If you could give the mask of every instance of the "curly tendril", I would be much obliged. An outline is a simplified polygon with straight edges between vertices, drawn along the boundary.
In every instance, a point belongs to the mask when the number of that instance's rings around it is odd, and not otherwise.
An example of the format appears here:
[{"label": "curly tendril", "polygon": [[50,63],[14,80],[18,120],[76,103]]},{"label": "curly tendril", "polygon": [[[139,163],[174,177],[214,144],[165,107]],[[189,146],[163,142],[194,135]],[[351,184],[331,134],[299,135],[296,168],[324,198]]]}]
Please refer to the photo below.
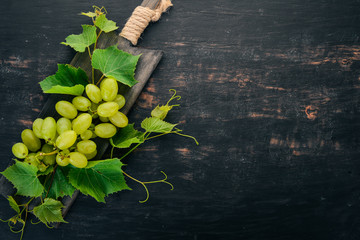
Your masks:
[{"label": "curly tendril", "polygon": [[169,182],[165,180],[167,180],[167,176],[162,170],[161,173],[164,174],[165,178],[161,180],[150,181],[148,182],[143,182],[133,177],[126,173],[127,172],[122,171],[124,175],[125,175],[129,178],[141,184],[144,188],[146,192],[146,199],[138,202],[143,203],[144,203],[148,200],[150,195],[147,186],[146,188],[146,184],[161,183],[165,183],[171,186],[171,189],[169,190],[173,190],[174,188],[174,186]]},{"label": "curly tendril", "polygon": [[98,15],[101,15],[105,13],[106,15],[107,13],[107,11],[105,7],[103,5],[101,8],[95,5],[91,6],[94,8],[94,12]]},{"label": "curly tendril", "polygon": [[[170,89],[169,92],[174,92],[174,93],[171,98],[170,98],[166,104],[166,105],[170,105],[169,104],[171,101],[176,99],[178,102],[181,98],[181,96],[175,94],[177,94],[177,93],[175,89]],[[180,104],[175,104],[177,105],[171,105],[174,106],[180,106]]]},{"label": "curly tendril", "polygon": [[34,223],[32,218],[31,221],[30,219],[31,224],[36,225],[40,223],[41,223],[41,221],[35,222]]}]

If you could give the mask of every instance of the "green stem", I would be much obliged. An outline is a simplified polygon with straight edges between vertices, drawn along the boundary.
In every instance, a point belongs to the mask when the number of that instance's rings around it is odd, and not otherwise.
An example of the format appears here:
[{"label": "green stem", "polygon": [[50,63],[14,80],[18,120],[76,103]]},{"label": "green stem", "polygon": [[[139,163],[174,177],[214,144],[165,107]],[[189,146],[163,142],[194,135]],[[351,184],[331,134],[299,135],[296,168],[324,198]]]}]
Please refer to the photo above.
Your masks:
[{"label": "green stem", "polygon": [[[49,173],[48,176],[47,174],[43,185],[44,186],[46,186],[48,179],[49,181],[50,175]],[[41,202],[43,202],[42,195],[41,197]]]},{"label": "green stem", "polygon": [[[96,40],[94,44],[94,50],[92,51],[95,51],[97,47],[97,43],[100,36],[102,32],[102,30],[100,30],[98,35],[97,36]],[[92,84],[96,83],[95,82],[95,79],[94,74],[95,76],[94,72],[94,68],[92,66]],[[92,58],[92,56],[90,56],[90,61]],[[95,25],[95,22],[94,23]]]},{"label": "green stem", "polygon": [[27,203],[21,204],[17,206],[25,206],[29,204],[30,204],[30,202],[36,197],[32,197]]},{"label": "green stem", "polygon": [[28,204],[26,207],[25,217],[23,226],[21,230],[21,233],[20,240],[22,240],[24,232],[25,227],[28,214]]},{"label": "green stem", "polygon": [[86,48],[88,49],[88,53],[91,61],[92,57],[91,51],[89,46]]},{"label": "green stem", "polygon": [[97,86],[105,76],[105,75],[104,73],[96,84]]},{"label": "green stem", "polygon": [[100,36],[102,32],[102,30],[100,30],[98,35],[97,36],[94,46],[94,51],[96,49],[97,43]]},{"label": "green stem", "polygon": [[173,134],[177,134],[181,136],[190,138],[194,140],[197,145],[199,145],[199,144],[195,137],[188,135],[180,133],[181,130],[179,129],[175,130],[177,131],[172,131],[164,133],[159,134],[151,137],[146,138],[145,140],[147,140],[155,138],[168,134],[172,133]]},{"label": "green stem", "polygon": [[174,132],[174,134],[177,134],[181,136],[190,138],[194,140],[197,145],[199,145],[199,143],[196,139],[195,137],[188,135],[177,132]]},{"label": "green stem", "polygon": [[[25,206],[23,210],[25,209],[25,216],[23,225],[21,231],[20,229],[21,233],[20,240],[23,238],[24,231],[28,215],[28,207],[31,202],[34,198],[34,197],[30,199],[25,205]],[[23,211],[21,211],[20,215],[21,215]]]},{"label": "green stem", "polygon": [[[92,67],[92,83],[93,85],[95,80],[94,79],[94,68]],[[92,59],[92,57],[90,53],[90,48],[88,47],[90,59],[90,63]],[[96,41],[95,43],[94,47],[96,44]],[[95,51],[95,47],[94,48]],[[92,64],[90,65],[92,66]]]},{"label": "green stem", "polygon": [[32,199],[33,201],[35,197],[33,197],[24,205],[29,205],[32,201]]},{"label": "green stem", "polygon": [[[125,154],[120,158],[120,161],[127,156],[133,151],[140,145],[143,143],[139,143],[136,145]],[[145,135],[144,139],[146,139],[150,134],[151,133],[145,132],[144,135]]]},{"label": "green stem", "polygon": [[149,137],[144,140],[147,140],[159,137],[170,133],[174,133],[172,132],[166,132],[168,133],[163,133],[150,137]]},{"label": "green stem", "polygon": [[143,143],[139,143],[136,145],[125,154],[119,159],[120,161],[127,156],[133,151],[140,145]]},{"label": "green stem", "polygon": [[113,157],[113,152],[115,147],[113,146],[112,146],[110,158],[112,159]]},{"label": "green stem", "polygon": [[41,152],[38,154],[41,156],[47,156],[56,154],[60,151],[56,150],[55,151],[47,153]]}]

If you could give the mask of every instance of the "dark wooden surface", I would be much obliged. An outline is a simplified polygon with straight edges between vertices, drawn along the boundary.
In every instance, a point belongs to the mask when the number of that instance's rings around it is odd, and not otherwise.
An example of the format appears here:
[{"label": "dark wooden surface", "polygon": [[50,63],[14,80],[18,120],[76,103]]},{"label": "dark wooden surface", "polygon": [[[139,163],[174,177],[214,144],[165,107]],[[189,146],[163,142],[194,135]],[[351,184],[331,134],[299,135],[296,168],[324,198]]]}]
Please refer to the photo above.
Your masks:
[{"label": "dark wooden surface", "polygon": [[[150,25],[139,44],[143,48],[164,50],[164,56],[129,115],[131,122],[139,123],[156,104],[166,102],[169,96],[168,89],[175,88],[182,97],[180,108],[174,109],[168,117],[168,121],[179,122],[185,132],[196,136],[200,143],[197,147],[192,141],[178,136],[168,136],[152,140],[126,159],[128,173],[142,180],[161,179],[161,169],[166,172],[176,189],[169,191],[168,185],[149,185],[151,196],[146,204],[137,203],[145,197],[142,187],[134,182],[128,182],[133,191],[121,192],[107,198],[107,204],[101,204],[89,197],[80,195],[66,217],[67,223],[54,230],[40,225],[28,225],[24,239],[250,239],[336,239],[360,240],[360,149],[359,145],[360,115],[360,2],[355,0],[311,1],[288,0],[278,1],[250,0],[203,1],[179,0],[174,2],[174,8],[157,23]],[[140,1],[46,1],[2,0],[0,11],[0,140],[0,169],[5,169],[11,157],[11,145],[20,139],[21,130],[30,126],[42,108],[47,97],[41,93],[38,82],[55,72],[57,63],[68,63],[74,56],[74,51],[60,44],[68,34],[81,32],[80,24],[87,23],[87,18],[76,14],[89,10],[93,4],[105,5],[109,12],[109,17],[122,26]],[[11,233],[6,224],[0,224],[0,239],[19,239],[18,235]],[[0,216],[5,219],[11,212],[5,199],[0,198]]]}]

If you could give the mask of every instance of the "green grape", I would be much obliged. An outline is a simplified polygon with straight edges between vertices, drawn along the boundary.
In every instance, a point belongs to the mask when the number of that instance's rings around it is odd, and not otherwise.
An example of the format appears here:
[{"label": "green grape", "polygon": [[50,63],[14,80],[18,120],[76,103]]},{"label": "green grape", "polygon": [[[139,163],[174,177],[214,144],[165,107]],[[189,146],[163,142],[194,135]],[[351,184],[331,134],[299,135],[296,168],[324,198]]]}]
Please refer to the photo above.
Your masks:
[{"label": "green grape", "polygon": [[44,157],[45,156],[39,155],[43,152],[39,151],[35,154],[38,155],[36,157],[39,162],[43,160]]},{"label": "green grape", "polygon": [[117,81],[113,78],[106,78],[101,81],[100,87],[102,99],[105,101],[113,101],[117,95],[118,91],[118,85]]},{"label": "green grape", "polygon": [[99,118],[101,122],[109,122],[109,118],[105,117],[101,117],[101,115]]},{"label": "green grape", "polygon": [[72,129],[72,125],[71,121],[67,118],[63,118],[65,117],[58,119],[57,124],[57,133],[60,135],[65,131],[71,130]]},{"label": "green grape", "polygon": [[48,144],[44,144],[41,149],[41,152],[45,153],[49,153],[54,151],[55,147],[54,149],[54,146]]},{"label": "green grape", "polygon": [[52,155],[44,156],[43,162],[48,166],[54,165],[56,161],[56,155],[54,154]]},{"label": "green grape", "polygon": [[117,103],[113,102],[106,102],[101,104],[100,104],[97,109],[97,114],[102,117],[110,117],[114,115],[119,109],[119,105]]},{"label": "green grape", "polygon": [[88,160],[93,159],[97,154],[97,150],[95,150],[95,151],[89,154],[84,154]]},{"label": "green grape", "polygon": [[82,153],[85,154],[89,154],[95,151],[97,147],[95,142],[91,140],[84,140],[77,143],[77,151]]},{"label": "green grape", "polygon": [[56,163],[60,166],[64,167],[68,165],[69,163],[69,156],[64,153],[65,152],[61,152],[57,154],[56,157]]},{"label": "green grape", "polygon": [[99,105],[99,103],[97,103],[91,102],[91,105],[89,110],[91,111],[89,112],[96,112]]},{"label": "green grape", "polygon": [[57,128],[55,119],[51,117],[48,117],[44,119],[42,126],[41,131],[43,138],[46,142],[53,142],[55,139],[57,132]]},{"label": "green grape", "polygon": [[116,114],[110,117],[109,118],[110,122],[116,126],[117,127],[118,127],[122,128],[127,126],[128,124],[128,119],[126,115],[121,112],[118,111]]},{"label": "green grape", "polygon": [[41,172],[45,172],[48,166],[46,166],[46,165],[42,163],[37,166],[39,171]]},{"label": "green grape", "polygon": [[81,134],[87,130],[90,126],[92,122],[92,118],[90,114],[86,113],[83,113],[78,116],[78,117],[73,120],[72,125],[73,130],[78,134]]},{"label": "green grape", "polygon": [[49,143],[51,145],[55,145],[53,144],[57,141],[56,140],[59,136],[60,135],[56,132],[55,136],[54,141]]},{"label": "green grape", "polygon": [[41,147],[41,143],[39,138],[37,137],[36,136],[33,131],[29,129],[24,129],[21,134],[21,138],[23,142],[27,147],[30,151],[34,152],[40,149]]},{"label": "green grape", "polygon": [[42,136],[41,130],[43,122],[43,119],[39,118],[37,118],[33,123],[32,128],[35,135],[37,137],[40,139],[44,138]]},{"label": "green grape", "polygon": [[14,156],[20,159],[24,159],[28,154],[28,149],[26,145],[22,143],[17,143],[12,146],[12,152]]},{"label": "green grape", "polygon": [[91,139],[92,138],[96,138],[97,136],[95,132],[93,130],[92,135]]},{"label": "green grape", "polygon": [[87,140],[92,138],[93,134],[93,133],[92,131],[88,129],[89,130],[87,130],[80,134],[81,139],[83,140]]},{"label": "green grape", "polygon": [[75,107],[77,110],[82,111],[88,111],[91,105],[91,101],[87,98],[82,96],[76,96],[78,97],[73,98],[72,103]]},{"label": "green grape", "polygon": [[79,152],[71,152],[69,155],[69,162],[74,166],[78,168],[83,168],[87,166],[88,161],[85,155]]},{"label": "green grape", "polygon": [[61,151],[65,156],[69,156],[68,155],[70,152],[70,150],[68,149],[63,149],[65,150]]},{"label": "green grape", "polygon": [[76,132],[72,130],[70,130],[63,132],[56,140],[56,144],[57,148],[61,149],[62,150],[69,148],[76,142],[77,136]]},{"label": "green grape", "polygon": [[97,109],[99,105],[100,104],[91,102],[91,105],[89,110],[88,113],[91,114],[91,115],[93,119],[97,119],[99,117],[97,113]]},{"label": "green grape", "polygon": [[[55,164],[56,159],[56,155],[54,154],[50,155],[47,155],[43,156],[43,160],[42,161],[47,165],[51,165]],[[44,144],[41,150],[44,153],[49,153],[54,151],[54,147],[48,144]]]},{"label": "green grape", "polygon": [[86,94],[91,101],[95,103],[99,103],[102,99],[101,92],[99,88],[96,85],[92,84],[88,84],[85,89],[86,93]]},{"label": "green grape", "polygon": [[115,126],[110,123],[100,123],[102,124],[98,124],[95,128],[95,134],[101,138],[110,138],[115,135],[117,130]]},{"label": "green grape", "polygon": [[119,109],[120,109],[125,105],[126,101],[124,96],[120,94],[118,94],[113,101],[114,102],[115,102],[119,105]]},{"label": "green grape", "polygon": [[72,119],[76,117],[78,113],[77,110],[73,104],[67,101],[62,100],[62,101],[57,102],[55,106],[56,111],[62,116],[69,119]]},{"label": "green grape", "polygon": [[96,119],[100,116],[99,115],[95,113],[96,114],[92,114],[92,118],[95,119]]},{"label": "green grape", "polygon": [[36,167],[38,166],[40,162],[39,161],[37,157],[37,153],[31,153],[29,154],[28,154],[24,161]]}]

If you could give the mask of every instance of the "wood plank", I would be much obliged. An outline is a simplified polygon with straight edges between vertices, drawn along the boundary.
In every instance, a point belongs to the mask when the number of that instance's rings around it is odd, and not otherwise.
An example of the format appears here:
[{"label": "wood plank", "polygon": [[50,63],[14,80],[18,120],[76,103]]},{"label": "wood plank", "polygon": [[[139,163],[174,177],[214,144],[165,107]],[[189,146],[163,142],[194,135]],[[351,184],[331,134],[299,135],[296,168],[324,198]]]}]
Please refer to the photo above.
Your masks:
[{"label": "wood plank", "polygon": [[[98,48],[103,49],[115,45],[120,49],[135,55],[141,55],[138,62],[135,72],[135,79],[139,82],[131,88],[123,84],[119,83],[119,93],[123,95],[126,100],[126,104],[121,110],[125,115],[129,112],[151,75],[162,58],[163,52],[159,50],[142,49],[131,45],[129,41],[120,36],[115,32],[108,33],[103,33],[99,38],[97,45]],[[62,117],[55,111],[55,104],[60,100],[70,100],[74,97],[72,96],[56,94],[51,94],[38,117],[40,118],[44,118],[48,116],[52,116],[56,119]],[[86,73],[90,80],[91,78],[92,70],[89,56],[87,52],[82,53],[77,53],[70,63],[73,66],[82,68]],[[5,197],[10,195],[14,196],[16,192],[11,183],[3,176],[0,179],[0,193]],[[109,146],[109,139],[96,139],[98,153],[94,160],[102,159],[101,158]],[[79,191],[75,191],[72,197],[64,197],[62,201],[64,205],[63,214],[65,216],[79,194]],[[159,1],[160,0],[143,0],[142,6],[151,8],[155,8]],[[97,79],[100,77],[100,73],[96,70],[95,72]],[[39,203],[34,201],[32,207]],[[22,197],[18,197],[18,201],[22,201]]]}]

